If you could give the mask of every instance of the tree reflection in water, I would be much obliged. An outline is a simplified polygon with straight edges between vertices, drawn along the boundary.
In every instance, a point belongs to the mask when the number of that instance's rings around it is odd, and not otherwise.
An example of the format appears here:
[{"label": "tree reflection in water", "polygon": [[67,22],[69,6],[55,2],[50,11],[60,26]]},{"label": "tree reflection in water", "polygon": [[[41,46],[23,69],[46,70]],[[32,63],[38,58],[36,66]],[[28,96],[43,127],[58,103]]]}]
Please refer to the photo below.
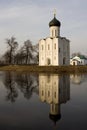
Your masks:
[{"label": "tree reflection in water", "polygon": [[34,91],[37,93],[38,93],[38,88],[37,90],[38,84],[38,78],[37,74],[36,76],[32,74],[26,73],[20,73],[10,72],[6,72],[5,74],[4,83],[6,90],[7,88],[7,93],[6,100],[8,101],[15,102],[18,96],[19,96],[18,94],[18,90],[20,90],[23,94],[26,99],[30,99]]},{"label": "tree reflection in water", "polygon": [[14,73],[12,72],[6,72],[5,74],[5,78],[4,83],[7,90],[7,94],[6,99],[8,101],[15,102],[16,98],[18,97],[18,93],[16,87],[14,76]]},{"label": "tree reflection in water", "polygon": [[36,76],[32,74],[26,73],[22,74],[17,74],[16,77],[16,81],[18,85],[18,87],[21,91],[26,99],[30,99],[33,93],[34,89],[36,89],[37,85],[38,87],[37,82],[37,74]]}]

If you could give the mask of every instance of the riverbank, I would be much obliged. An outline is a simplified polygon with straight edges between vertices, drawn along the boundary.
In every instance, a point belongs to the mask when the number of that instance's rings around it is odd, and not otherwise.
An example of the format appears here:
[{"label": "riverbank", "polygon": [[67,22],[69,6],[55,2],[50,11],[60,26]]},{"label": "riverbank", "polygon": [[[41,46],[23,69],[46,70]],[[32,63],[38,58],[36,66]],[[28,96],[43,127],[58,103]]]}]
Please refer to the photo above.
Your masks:
[{"label": "riverbank", "polygon": [[6,66],[0,66],[0,71],[18,71],[23,72],[21,71],[26,72],[40,72],[49,73],[47,72],[52,73],[83,73],[87,72],[87,66],[45,66],[31,65],[10,65]]}]

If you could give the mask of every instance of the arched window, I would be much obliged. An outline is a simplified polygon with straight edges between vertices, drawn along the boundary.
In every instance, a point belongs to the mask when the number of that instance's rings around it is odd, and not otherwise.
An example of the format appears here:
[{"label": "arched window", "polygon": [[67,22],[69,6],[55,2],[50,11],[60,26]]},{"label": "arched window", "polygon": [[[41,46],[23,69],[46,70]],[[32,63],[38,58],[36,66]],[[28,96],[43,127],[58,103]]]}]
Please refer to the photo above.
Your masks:
[{"label": "arched window", "polygon": [[54,107],[52,103],[52,111],[54,111]]},{"label": "arched window", "polygon": [[54,60],[56,60],[56,56],[55,55]]},{"label": "arched window", "polygon": [[47,83],[51,83],[50,82],[51,78],[50,80],[50,75],[48,75],[47,78]]},{"label": "arched window", "polygon": [[56,35],[56,29],[55,31],[55,37]]},{"label": "arched window", "polygon": [[43,44],[41,48],[43,51],[44,46],[43,48]]},{"label": "arched window", "polygon": [[48,98],[50,95],[50,91],[48,91]]},{"label": "arched window", "polygon": [[52,38],[53,36],[53,29],[52,31]]},{"label": "arched window", "polygon": [[60,52],[60,47],[59,49],[59,54]]},{"label": "arched window", "polygon": [[56,99],[56,93],[55,91],[54,96]]},{"label": "arched window", "polygon": [[54,45],[54,49],[56,49],[56,42]]},{"label": "arched window", "polygon": [[44,95],[44,91],[42,89],[42,97]]},{"label": "arched window", "polygon": [[50,45],[48,43],[48,50],[50,50]]},{"label": "arched window", "polygon": [[48,57],[47,61],[47,65],[50,65],[51,63],[50,59]]}]

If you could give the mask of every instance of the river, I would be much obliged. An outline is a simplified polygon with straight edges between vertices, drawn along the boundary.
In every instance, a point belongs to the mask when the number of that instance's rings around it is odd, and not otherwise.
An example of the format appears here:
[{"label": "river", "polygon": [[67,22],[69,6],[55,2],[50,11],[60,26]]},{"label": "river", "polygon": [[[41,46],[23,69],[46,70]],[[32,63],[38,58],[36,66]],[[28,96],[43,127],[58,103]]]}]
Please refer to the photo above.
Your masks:
[{"label": "river", "polygon": [[4,72],[0,72],[0,130],[40,130],[38,129],[45,130],[87,130],[87,74],[60,74],[62,75],[56,74],[32,73]]}]

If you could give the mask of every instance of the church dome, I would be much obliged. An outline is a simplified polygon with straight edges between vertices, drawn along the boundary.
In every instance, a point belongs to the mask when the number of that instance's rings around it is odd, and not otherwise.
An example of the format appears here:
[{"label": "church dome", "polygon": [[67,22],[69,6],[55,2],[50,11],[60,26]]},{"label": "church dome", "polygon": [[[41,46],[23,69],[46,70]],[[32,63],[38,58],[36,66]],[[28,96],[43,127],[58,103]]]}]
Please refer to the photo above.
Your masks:
[{"label": "church dome", "polygon": [[49,27],[53,26],[57,26],[60,27],[61,25],[60,21],[58,21],[55,17],[54,15],[54,17],[49,23]]}]

